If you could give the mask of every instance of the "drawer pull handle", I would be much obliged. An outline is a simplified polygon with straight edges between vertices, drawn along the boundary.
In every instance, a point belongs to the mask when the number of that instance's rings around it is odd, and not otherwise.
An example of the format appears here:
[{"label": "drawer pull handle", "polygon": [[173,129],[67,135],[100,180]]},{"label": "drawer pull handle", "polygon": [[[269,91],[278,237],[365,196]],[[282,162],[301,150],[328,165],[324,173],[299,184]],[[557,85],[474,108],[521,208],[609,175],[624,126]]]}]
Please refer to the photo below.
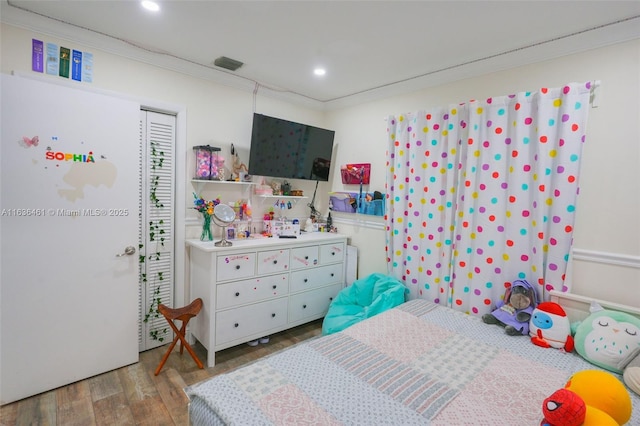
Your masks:
[{"label": "drawer pull handle", "polygon": [[274,313],[272,313],[272,318],[275,318],[276,314]]},{"label": "drawer pull handle", "polygon": [[241,294],[238,292],[236,292],[235,295],[237,297]]},{"label": "drawer pull handle", "polygon": [[238,270],[240,269],[240,265],[236,265],[235,269]]},{"label": "drawer pull handle", "polygon": [[306,309],[307,305],[305,303],[303,306],[303,309]]},{"label": "drawer pull handle", "polygon": [[235,323],[234,326],[236,328],[240,325],[237,323]]}]

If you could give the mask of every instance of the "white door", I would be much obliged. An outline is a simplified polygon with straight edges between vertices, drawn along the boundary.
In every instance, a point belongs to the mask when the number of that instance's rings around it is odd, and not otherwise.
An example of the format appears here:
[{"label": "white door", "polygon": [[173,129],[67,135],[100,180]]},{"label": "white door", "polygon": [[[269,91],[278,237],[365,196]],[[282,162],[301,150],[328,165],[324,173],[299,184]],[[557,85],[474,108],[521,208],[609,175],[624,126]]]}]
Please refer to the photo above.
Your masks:
[{"label": "white door", "polygon": [[[1,361],[1,404],[13,401],[136,362],[138,358],[138,258],[137,254],[139,207],[139,104],[110,96],[24,78],[2,75],[1,109],[1,191],[0,195],[1,227]],[[128,245],[136,249],[134,253],[125,250]]]}]

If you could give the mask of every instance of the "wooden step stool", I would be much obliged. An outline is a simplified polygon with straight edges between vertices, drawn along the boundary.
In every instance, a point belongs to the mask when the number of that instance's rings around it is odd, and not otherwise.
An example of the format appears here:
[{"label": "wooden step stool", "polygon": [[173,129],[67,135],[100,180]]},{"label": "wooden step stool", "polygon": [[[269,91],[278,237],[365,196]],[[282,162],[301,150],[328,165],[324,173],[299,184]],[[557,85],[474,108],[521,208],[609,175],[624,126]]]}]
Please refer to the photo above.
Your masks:
[{"label": "wooden step stool", "polygon": [[[187,306],[174,309],[162,304],[158,305],[158,310],[165,318],[175,333],[175,337],[169,348],[163,357],[155,372],[156,377],[159,374],[164,365],[179,339],[180,341],[180,355],[185,347],[200,369],[204,368],[203,364],[199,359],[185,338],[186,327],[190,319],[196,316],[203,306],[203,302],[201,298],[197,298]],[[182,323],[179,330],[174,322],[179,319]]]}]

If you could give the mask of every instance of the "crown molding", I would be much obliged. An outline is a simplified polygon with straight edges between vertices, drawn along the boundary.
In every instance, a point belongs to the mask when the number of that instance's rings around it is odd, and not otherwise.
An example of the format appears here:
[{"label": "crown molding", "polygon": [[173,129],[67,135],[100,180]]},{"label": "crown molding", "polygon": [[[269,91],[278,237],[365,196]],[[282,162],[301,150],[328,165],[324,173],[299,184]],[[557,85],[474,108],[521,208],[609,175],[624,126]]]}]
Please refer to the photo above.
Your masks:
[{"label": "crown molding", "polygon": [[[423,75],[331,100],[321,101],[282,89],[272,88],[260,83],[260,95],[312,109],[325,111],[334,110],[426,89],[460,80],[514,68],[640,38],[640,16],[625,21],[603,26],[566,37],[541,42],[536,45],[494,55],[488,58],[481,58],[460,64],[453,64],[442,69],[428,72]],[[243,91],[253,92],[257,83],[254,81],[214,67],[195,63],[173,56],[166,52],[154,52],[119,39],[68,24],[14,7],[9,5],[6,0],[2,0],[2,12],[0,19],[3,23],[69,41],[83,44],[88,47],[123,57]]]}]

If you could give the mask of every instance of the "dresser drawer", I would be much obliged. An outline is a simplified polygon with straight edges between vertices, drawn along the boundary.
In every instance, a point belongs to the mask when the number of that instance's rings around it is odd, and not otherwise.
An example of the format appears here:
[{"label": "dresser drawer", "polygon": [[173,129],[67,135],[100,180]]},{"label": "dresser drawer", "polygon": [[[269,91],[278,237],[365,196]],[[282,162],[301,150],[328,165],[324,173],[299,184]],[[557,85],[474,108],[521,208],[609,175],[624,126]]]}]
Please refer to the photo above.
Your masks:
[{"label": "dresser drawer", "polygon": [[345,244],[341,242],[326,244],[320,246],[320,263],[324,265],[327,264],[337,262],[343,262],[345,255]]},{"label": "dresser drawer", "polygon": [[258,252],[258,275],[281,272],[289,271],[289,249],[277,250]]},{"label": "dresser drawer", "polygon": [[216,308],[221,309],[260,301],[286,295],[288,294],[289,274],[281,274],[249,279],[241,281],[236,281],[224,284],[217,285],[216,291],[217,295],[216,300]]},{"label": "dresser drawer", "polygon": [[302,291],[334,283],[342,284],[343,280],[343,263],[296,271],[291,273],[290,290],[292,292]]},{"label": "dresser drawer", "polygon": [[219,281],[224,281],[232,279],[238,279],[255,276],[255,261],[256,257],[255,253],[242,253],[244,254],[222,255],[217,257],[216,280]]},{"label": "dresser drawer", "polygon": [[285,297],[281,298],[216,313],[216,327],[215,344],[216,346],[237,340],[242,341],[243,338],[262,332],[266,332],[274,328],[284,326],[287,322],[287,315],[288,299]]},{"label": "dresser drawer", "polygon": [[335,285],[305,292],[290,296],[289,307],[289,322],[296,322],[309,317],[321,317],[325,315],[328,309],[330,303],[343,287],[340,283]]},{"label": "dresser drawer", "polygon": [[311,246],[309,247],[305,247],[295,248],[291,250],[291,270],[313,267],[318,265],[318,252],[319,254],[318,246]]}]

